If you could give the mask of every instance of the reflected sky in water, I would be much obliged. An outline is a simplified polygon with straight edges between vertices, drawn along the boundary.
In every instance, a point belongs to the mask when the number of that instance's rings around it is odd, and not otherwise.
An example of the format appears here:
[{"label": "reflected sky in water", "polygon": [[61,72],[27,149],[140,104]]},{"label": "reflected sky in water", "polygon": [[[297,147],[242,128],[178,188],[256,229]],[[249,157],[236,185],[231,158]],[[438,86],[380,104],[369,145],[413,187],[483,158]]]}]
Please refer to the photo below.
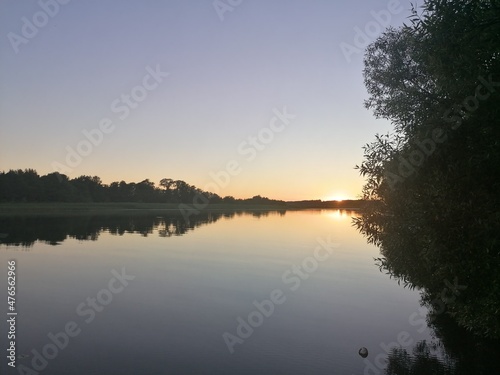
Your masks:
[{"label": "reflected sky in water", "polygon": [[[413,343],[430,338],[428,330],[418,333],[419,326],[409,324],[409,316],[420,309],[418,292],[405,289],[380,272],[373,259],[379,253],[351,225],[352,211],[318,211],[288,211],[284,213],[221,215],[180,235],[164,237],[167,218],[150,217],[152,228],[147,234],[132,230],[117,234],[110,233],[111,223],[97,225],[108,229],[93,236],[94,241],[67,237],[53,245],[38,241],[30,247],[0,245],[1,273],[5,277],[7,260],[17,259],[18,354],[25,353],[31,356],[17,361],[32,369],[33,349],[40,352],[49,341],[48,334],[62,331],[67,322],[74,321],[82,331],[49,361],[43,373],[58,374],[319,374],[363,374],[367,363],[357,354],[360,347],[368,347],[370,361],[383,351],[381,344],[395,342],[402,331],[406,331]],[[225,332],[237,336],[238,316],[247,322],[249,314],[257,309],[252,302],[270,298],[270,292],[280,289],[285,299],[243,342],[235,344],[231,355],[223,338]],[[88,305],[78,313],[77,307],[103,290],[114,276],[112,270],[120,272],[124,266],[126,274],[135,276],[120,293],[112,294],[112,300],[86,324]],[[290,283],[291,270],[313,255],[319,239],[329,239],[340,245],[298,284],[298,276]],[[6,301],[6,289],[2,288],[0,297]],[[9,369],[8,374],[18,373]]]}]

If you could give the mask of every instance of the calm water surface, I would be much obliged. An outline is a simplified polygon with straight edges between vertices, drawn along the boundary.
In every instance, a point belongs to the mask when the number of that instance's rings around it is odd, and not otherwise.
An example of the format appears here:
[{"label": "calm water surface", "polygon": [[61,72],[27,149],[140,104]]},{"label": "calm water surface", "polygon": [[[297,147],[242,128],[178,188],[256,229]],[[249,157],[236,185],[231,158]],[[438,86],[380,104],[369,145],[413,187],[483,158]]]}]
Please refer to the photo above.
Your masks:
[{"label": "calm water surface", "polygon": [[[2,222],[10,237],[23,238],[24,246],[16,246],[6,237],[0,251],[2,279],[6,279],[7,260],[17,260],[17,353],[30,356],[16,361],[27,368],[44,367],[39,373],[57,374],[349,374],[378,373],[368,363],[383,365],[386,354],[382,347],[403,337],[406,343],[429,338],[428,330],[409,322],[409,317],[420,309],[418,292],[405,289],[380,272],[373,259],[379,253],[351,225],[352,211],[290,211],[263,215],[249,214],[207,216],[197,223],[182,227],[179,218],[159,217],[143,218],[137,222],[127,218],[117,220],[89,218],[82,223],[74,218],[38,219],[34,222]],[[70,321],[76,335],[66,343],[60,334],[62,348],[55,352],[48,335],[60,333]],[[276,303],[266,302],[261,307],[266,314],[260,313],[255,304],[270,299],[273,290]],[[357,354],[360,347],[368,347],[369,355],[365,361]],[[18,374],[2,360],[4,373]],[[6,353],[6,334],[2,334],[2,351]],[[120,281],[116,273],[128,275],[129,280]],[[0,297],[6,302],[6,288],[1,288]],[[336,246],[319,245],[329,241]],[[45,360],[38,357],[45,350]]]}]

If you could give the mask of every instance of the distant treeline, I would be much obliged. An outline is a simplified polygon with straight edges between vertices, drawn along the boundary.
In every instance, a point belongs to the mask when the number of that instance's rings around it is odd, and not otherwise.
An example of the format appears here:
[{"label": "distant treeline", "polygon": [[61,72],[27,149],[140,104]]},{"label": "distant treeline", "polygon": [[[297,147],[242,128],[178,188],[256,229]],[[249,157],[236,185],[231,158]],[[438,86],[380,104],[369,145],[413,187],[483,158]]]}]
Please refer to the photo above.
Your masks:
[{"label": "distant treeline", "polygon": [[201,194],[212,203],[252,202],[262,204],[278,204],[283,202],[257,196],[250,199],[240,200],[231,196],[221,197],[216,194],[202,190],[181,180],[174,180],[166,177],[160,181],[160,186],[155,186],[155,183],[146,179],[138,183],[121,181],[112,183],[108,185],[104,184],[99,177],[82,175],[76,178],[70,179],[65,175],[56,172],[41,176],[33,168],[23,170],[12,170],[0,173],[0,202],[132,202],[155,203],[191,203],[196,196]]},{"label": "distant treeline", "polygon": [[[192,203],[194,198],[201,194],[210,203],[239,204],[277,206],[286,206],[293,208],[327,208],[338,202],[307,201],[297,202],[287,202],[271,199],[258,195],[248,199],[237,199],[231,196],[222,197],[216,194],[202,190],[181,180],[176,180],[165,178],[161,180],[159,186],[147,179],[137,183],[122,181],[104,185],[98,176],[82,176],[70,179],[65,175],[56,172],[41,176],[33,169],[5,171],[0,173],[0,202],[131,202],[154,203]],[[356,200],[347,205],[351,208],[356,207]]]}]

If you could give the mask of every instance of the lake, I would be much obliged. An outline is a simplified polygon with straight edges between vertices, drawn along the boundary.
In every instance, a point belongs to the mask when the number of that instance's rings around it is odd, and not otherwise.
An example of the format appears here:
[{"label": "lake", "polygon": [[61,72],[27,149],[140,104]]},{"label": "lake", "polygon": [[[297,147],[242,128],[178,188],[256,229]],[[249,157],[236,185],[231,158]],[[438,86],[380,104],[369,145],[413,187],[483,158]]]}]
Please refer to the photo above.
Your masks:
[{"label": "lake", "polygon": [[[380,254],[352,226],[353,211],[323,210],[271,212],[203,213],[186,223],[180,215],[133,215],[78,217],[41,217],[0,219],[2,236],[0,250],[2,279],[7,279],[7,261],[16,261],[16,331],[17,371],[3,362],[3,373],[103,374],[382,374],[392,347],[397,344],[410,351],[421,340],[431,341],[431,334],[425,322],[425,310],[419,305],[419,291],[404,288],[379,269],[374,259]],[[363,346],[369,350],[365,360],[357,352]],[[3,286],[0,295],[3,301],[7,301],[7,290]],[[6,352],[7,340],[2,336],[2,351]]]}]

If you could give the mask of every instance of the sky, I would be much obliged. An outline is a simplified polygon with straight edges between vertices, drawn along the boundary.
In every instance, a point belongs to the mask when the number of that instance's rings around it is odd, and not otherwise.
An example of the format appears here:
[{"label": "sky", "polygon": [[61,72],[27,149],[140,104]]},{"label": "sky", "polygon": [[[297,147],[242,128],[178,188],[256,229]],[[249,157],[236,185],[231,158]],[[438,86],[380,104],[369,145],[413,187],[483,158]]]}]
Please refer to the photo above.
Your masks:
[{"label": "sky", "polygon": [[385,133],[392,128],[386,120],[377,119],[362,105],[367,96],[363,81],[363,49],[389,25],[397,27],[407,20],[411,1],[385,0],[360,1],[344,0],[72,0],[44,0],[34,1],[0,0],[0,170],[35,168],[40,175],[58,171],[72,178],[82,175],[98,175],[106,184],[115,181],[139,182],[147,178],[157,184],[163,178],[180,180],[220,195],[247,198],[256,195],[285,200],[358,198],[364,181],[354,168],[363,158],[362,146],[372,141],[376,133]]}]

